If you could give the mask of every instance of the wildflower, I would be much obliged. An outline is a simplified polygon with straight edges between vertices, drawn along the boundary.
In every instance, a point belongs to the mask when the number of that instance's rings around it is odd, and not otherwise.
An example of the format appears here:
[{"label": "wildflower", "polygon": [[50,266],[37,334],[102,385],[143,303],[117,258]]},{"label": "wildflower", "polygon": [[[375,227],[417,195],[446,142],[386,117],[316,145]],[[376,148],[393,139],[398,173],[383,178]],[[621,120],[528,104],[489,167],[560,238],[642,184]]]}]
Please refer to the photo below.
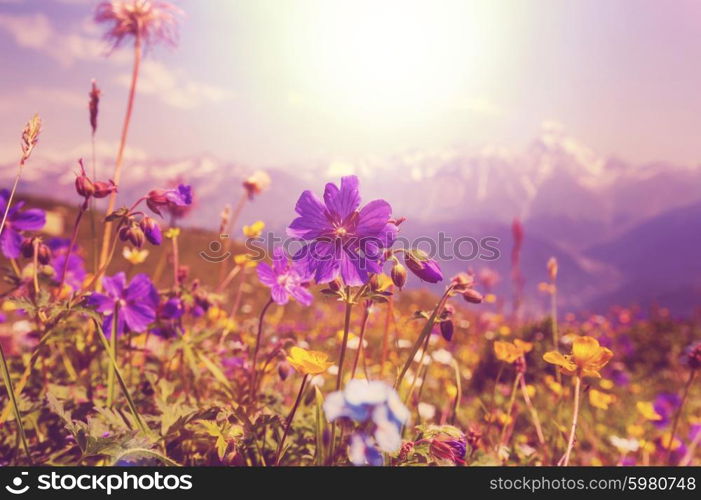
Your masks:
[{"label": "wildflower", "polygon": [[382,466],[384,462],[381,452],[377,449],[369,436],[359,433],[355,433],[350,437],[349,454],[349,458],[352,463],[357,466],[369,465],[370,466]]},{"label": "wildflower", "polygon": [[160,245],[162,242],[162,235],[161,230],[159,224],[155,220],[148,216],[144,216],[139,224],[140,229],[142,230],[147,240],[154,245]]},{"label": "wildflower", "polygon": [[91,90],[89,93],[89,109],[90,123],[93,135],[95,134],[97,127],[97,122],[99,106],[101,91],[98,87],[94,78],[91,83]]},{"label": "wildflower", "polygon": [[114,48],[118,47],[126,37],[132,36],[138,44],[143,42],[146,46],[159,42],[163,42],[170,45],[175,45],[177,38],[177,17],[182,14],[181,10],[167,2],[151,0],[114,0],[103,2],[98,5],[95,12],[95,22],[112,24],[105,35],[105,39],[112,43]]},{"label": "wildflower", "polygon": [[172,227],[165,231],[164,236],[168,239],[173,239],[177,238],[180,234],[180,228]]},{"label": "wildflower", "polygon": [[612,351],[605,347],[601,347],[599,343],[595,338],[586,336],[579,336],[574,339],[572,349],[572,355],[563,355],[557,351],[549,351],[542,357],[546,362],[557,365],[563,374],[570,375],[601,377],[599,370],[606,365],[613,355]]},{"label": "wildflower", "polygon": [[439,265],[435,260],[429,258],[426,253],[419,249],[412,249],[404,252],[404,261],[409,270],[423,281],[431,283],[436,283],[443,280],[443,275]]},{"label": "wildflower", "polygon": [[140,249],[124,246],[122,251],[122,255],[130,264],[135,265],[141,264],[145,261],[149,254],[149,251],[146,249],[138,250]]},{"label": "wildflower", "polygon": [[504,341],[494,341],[494,351],[498,360],[508,363],[513,363],[524,356],[527,353],[531,351],[533,347],[532,343],[523,341],[519,339],[514,339],[513,343]]},{"label": "wildflower", "polygon": [[252,239],[259,238],[261,235],[265,227],[265,223],[259,220],[255,222],[249,226],[245,224],[242,229],[243,233],[247,238]]},{"label": "wildflower", "polygon": [[[348,418],[356,422],[372,424],[374,441],[381,451],[392,453],[399,451],[401,444],[401,429],[407,421],[409,416],[409,411],[402,403],[395,391],[383,382],[355,379],[350,381],[342,391],[337,391],[329,395],[324,403],[324,409],[327,419],[332,422],[340,418]],[[371,439],[363,440],[367,446],[374,447]],[[351,448],[350,453],[353,463],[359,463],[353,459],[354,454]]]},{"label": "wildflower", "polygon": [[[20,257],[21,251],[21,247],[23,239],[22,235],[22,231],[36,231],[41,229],[46,223],[46,215],[44,211],[39,209],[32,209],[21,211],[25,203],[20,201],[11,206],[7,214],[5,225],[0,236],[0,249],[5,257],[12,259]],[[9,190],[0,190],[0,213],[5,213],[10,195]]]},{"label": "wildflower", "polygon": [[287,257],[282,247],[278,247],[274,250],[272,267],[266,263],[259,263],[257,267],[257,271],[260,281],[271,289],[271,296],[273,301],[279,305],[283,305],[288,303],[290,296],[305,306],[310,306],[313,298],[311,294],[304,285],[307,281],[304,271],[299,264],[295,262],[291,263]]},{"label": "wildflower", "polygon": [[697,341],[686,348],[685,352],[682,359],[689,369],[696,370],[701,368],[701,341]]},{"label": "wildflower", "polygon": [[117,191],[117,187],[112,180],[107,182],[97,181],[89,178],[86,173],[82,159],[79,159],[80,172],[76,175],[75,184],[76,192],[85,199],[86,203],[88,199],[92,197],[100,199],[108,196]]},{"label": "wildflower", "polygon": [[236,254],[233,258],[234,262],[237,266],[241,266],[245,268],[257,267],[257,262],[251,258],[250,254]]},{"label": "wildflower", "polygon": [[165,319],[177,319],[183,316],[185,309],[183,302],[180,298],[176,297],[172,297],[165,302],[161,308],[161,316]]},{"label": "wildflower", "polygon": [[639,401],[636,403],[636,407],[639,413],[646,419],[652,421],[660,421],[663,417],[657,413],[652,402],[648,401]]},{"label": "wildflower", "polygon": [[128,224],[120,228],[118,233],[120,240],[125,241],[129,241],[133,245],[138,248],[142,247],[145,241],[145,236],[144,232],[139,225],[135,221],[131,220]]},{"label": "wildflower", "polygon": [[449,462],[456,465],[464,465],[464,458],[466,454],[466,441],[464,437],[461,439],[443,439],[435,438],[430,440],[430,445],[429,450],[432,456],[439,460]]},{"label": "wildflower", "polygon": [[[87,273],[84,266],[84,259],[75,253],[77,249],[74,247],[71,252],[67,252],[70,244],[70,240],[61,238],[53,238],[47,241],[47,245],[52,253],[52,266],[56,274],[54,278],[58,283],[62,282],[75,290],[79,289],[82,285]],[[68,259],[68,263],[66,265],[66,259]],[[64,268],[65,270],[65,279],[64,276]]]},{"label": "wildflower", "polygon": [[24,165],[29,158],[36,144],[37,144],[39,135],[41,131],[41,126],[42,124],[41,119],[37,113],[26,124],[21,137],[21,147],[22,153],[20,161],[20,165]]},{"label": "wildflower", "polygon": [[192,204],[193,198],[192,187],[188,185],[180,184],[177,187],[169,189],[155,189],[150,191],[146,196],[146,202],[148,207],[155,213],[162,216],[161,209],[168,209],[172,207],[177,207],[188,206]]},{"label": "wildflower", "polygon": [[446,341],[450,342],[452,338],[454,331],[454,325],[452,319],[447,319],[440,322],[439,325],[440,331],[442,336]]},{"label": "wildflower", "polygon": [[270,176],[265,171],[256,171],[243,182],[243,186],[249,199],[253,200],[255,196],[266,190],[270,186],[271,182]]},{"label": "wildflower", "polygon": [[401,290],[404,286],[406,282],[407,278],[407,270],[402,264],[397,261],[391,268],[391,278],[394,285]]},{"label": "wildflower", "polygon": [[323,203],[310,191],[303,192],[296,204],[295,210],[299,216],[293,220],[287,230],[288,235],[306,240],[310,243],[298,253],[295,259],[304,262],[318,283],[328,283],[340,275],[347,286],[362,285],[368,281],[370,273],[380,273],[383,256],[383,249],[390,247],[396,236],[398,229],[396,225],[390,222],[391,206],[385,200],[373,200],[360,209],[360,196],[357,176],[342,177],[340,188],[330,182],[325,187]]},{"label": "wildflower", "polygon": [[654,425],[659,429],[669,426],[676,411],[681,406],[681,398],[677,394],[671,393],[660,393],[655,399],[653,405],[655,412],[662,417],[655,421]]},{"label": "wildflower", "polygon": [[146,274],[136,274],[127,287],[125,272],[121,272],[111,277],[104,277],[102,283],[106,294],[92,293],[87,300],[88,304],[95,307],[97,311],[104,314],[103,328],[106,334],[111,334],[114,321],[113,315],[116,309],[118,311],[117,324],[117,336],[127,330],[137,332],[144,332],[150,323],[154,321],[156,317],[155,311],[158,304],[158,293]]},{"label": "wildflower", "polygon": [[552,257],[548,260],[547,265],[547,269],[549,278],[551,282],[555,282],[558,272],[558,263],[556,257]]},{"label": "wildflower", "polygon": [[46,265],[51,261],[51,251],[47,245],[38,237],[25,238],[21,245],[21,254],[26,258],[34,259],[35,253],[39,264]]},{"label": "wildflower", "polygon": [[290,365],[299,373],[305,375],[315,375],[323,373],[333,364],[327,360],[327,354],[317,351],[309,351],[296,346],[293,346],[290,350],[290,355],[286,358]]},{"label": "wildflower", "polygon": [[607,410],[610,404],[612,404],[616,399],[614,395],[607,393],[602,392],[592,388],[589,392],[589,401],[591,405],[595,407],[603,410]]}]

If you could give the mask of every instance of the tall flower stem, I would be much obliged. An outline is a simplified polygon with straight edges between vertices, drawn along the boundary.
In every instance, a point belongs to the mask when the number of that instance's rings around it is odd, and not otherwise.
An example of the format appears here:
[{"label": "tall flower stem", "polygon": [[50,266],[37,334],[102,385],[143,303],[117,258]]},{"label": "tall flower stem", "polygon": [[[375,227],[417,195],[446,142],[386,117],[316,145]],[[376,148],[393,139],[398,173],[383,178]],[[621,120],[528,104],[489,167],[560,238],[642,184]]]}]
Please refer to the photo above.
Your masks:
[{"label": "tall flower stem", "polygon": [[421,333],[415,342],[403,367],[395,383],[394,388],[398,389],[401,385],[403,379],[421,345],[425,342],[427,337],[430,336],[433,327],[436,321],[452,292],[453,291],[452,287],[448,287],[440,299],[426,323]]},{"label": "tall flower stem", "polygon": [[11,189],[10,193],[3,216],[2,221],[0,224],[0,235],[2,235],[6,222],[18,184],[23,170],[23,166],[24,162],[20,162],[17,173],[14,180],[12,189]]},{"label": "tall flower stem", "polygon": [[179,256],[178,237],[176,233],[172,239],[173,264],[174,289],[179,291],[180,285],[178,276],[179,272]]},{"label": "tall flower stem", "polygon": [[[245,192],[243,192],[229,219],[226,229],[226,240],[224,246],[224,254],[230,251],[233,243],[232,233],[235,226],[248,198]],[[225,259],[220,267],[218,281],[221,282],[229,270],[228,263],[228,259]],[[222,238],[224,235],[220,235]]]},{"label": "tall flower stem", "polygon": [[359,342],[351,374],[351,379],[355,378],[357,368],[360,357],[364,355],[363,351],[364,347],[364,339],[366,331],[369,318],[369,305],[366,305],[363,312],[363,316],[361,322],[361,328],[359,338]]},{"label": "tall flower stem", "polygon": [[68,270],[70,257],[74,246],[76,242],[78,233],[79,226],[83,216],[88,207],[87,201],[80,206],[80,208],[76,217],[70,241],[65,258],[64,264],[63,266],[61,279],[58,287],[59,291],[61,290],[65,281],[67,272]]},{"label": "tall flower stem", "polygon": [[308,374],[305,374],[303,378],[302,383],[294,404],[286,420],[284,432],[279,444],[276,452],[274,464],[277,466],[279,463],[281,457],[281,453],[295,415],[302,398],[308,377]]},{"label": "tall flower stem", "polygon": [[580,402],[581,382],[581,377],[577,374],[575,381],[573,417],[572,424],[569,436],[567,448],[565,453],[558,464],[559,465],[568,466],[572,449],[573,449],[578,419]]},{"label": "tall flower stem", "polygon": [[672,445],[674,441],[674,437],[676,433],[683,410],[683,408],[688,398],[689,391],[695,376],[696,370],[691,370],[688,378],[683,390],[683,392],[680,404],[676,411],[670,436],[666,446],[666,465],[671,465],[670,462],[672,451]]},{"label": "tall flower stem", "polygon": [[[551,326],[553,341],[553,350],[558,350],[559,346],[559,332],[558,328],[557,307],[557,290],[553,282],[553,289],[551,295]],[[559,384],[561,384],[561,374],[558,369],[556,372],[556,379]]]},{"label": "tall flower stem", "polygon": [[23,424],[22,425],[21,415],[17,401],[15,392],[2,345],[0,342],[0,368],[2,371],[2,375],[4,382],[16,419],[21,442],[27,457],[31,463],[31,459],[26,436]]},{"label": "tall flower stem", "polygon": [[502,429],[499,441],[500,446],[507,444],[505,442],[506,434],[511,422],[510,422],[514,404],[520,381],[522,377],[522,373],[518,372],[516,376],[513,383],[504,423]]},{"label": "tall flower stem", "polygon": [[[117,302],[114,308],[112,330],[110,337],[109,348],[109,355],[116,361],[117,358],[117,344],[116,340],[118,328],[119,308],[119,303]],[[108,383],[107,406],[111,407],[114,400],[115,384],[116,366],[116,363],[110,363],[108,374]]]},{"label": "tall flower stem", "polygon": [[[125,150],[130,123],[132,115],[138,78],[142,54],[142,50],[141,37],[137,35],[134,42],[134,55],[132,73],[126,112],[122,128],[120,143],[116,159],[113,180],[115,185],[119,186]],[[98,268],[102,268],[105,264],[108,258],[112,221],[105,222],[99,265]],[[117,191],[111,193],[108,202],[107,214],[112,213],[116,203]]]},{"label": "tall flower stem", "polygon": [[386,368],[388,352],[389,334],[391,320],[393,315],[394,303],[394,293],[388,299],[383,335],[381,356],[380,377],[384,377]]},{"label": "tall flower stem", "polygon": [[340,353],[338,370],[336,384],[336,391],[340,390],[342,384],[344,368],[344,361],[347,348],[347,344],[349,335],[352,306],[353,304],[351,297],[351,291],[350,287],[346,287],[346,301],[344,325],[344,330]]},{"label": "tall flower stem", "polygon": [[252,358],[250,381],[250,396],[252,406],[255,396],[256,388],[257,366],[257,359],[262,336],[264,321],[265,316],[269,308],[273,303],[273,299],[270,298],[261,311],[259,318],[257,335]]},{"label": "tall flower stem", "polygon": [[541,446],[545,445],[545,440],[540,421],[537,411],[532,402],[528,394],[527,385],[525,379],[525,375],[522,375],[520,379],[520,384],[522,395],[531,415],[538,439]]}]

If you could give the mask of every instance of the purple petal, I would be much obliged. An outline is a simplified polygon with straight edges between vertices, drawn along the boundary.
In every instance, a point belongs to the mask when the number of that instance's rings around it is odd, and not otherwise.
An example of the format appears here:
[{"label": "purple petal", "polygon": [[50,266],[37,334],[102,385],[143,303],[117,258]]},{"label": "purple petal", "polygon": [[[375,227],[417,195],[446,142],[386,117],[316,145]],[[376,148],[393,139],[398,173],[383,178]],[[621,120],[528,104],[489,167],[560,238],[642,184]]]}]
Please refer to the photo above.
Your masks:
[{"label": "purple petal", "polygon": [[269,264],[262,262],[257,265],[256,269],[259,279],[265,286],[272,287],[277,284],[277,277]]},{"label": "purple petal", "polygon": [[[107,338],[111,337],[112,329],[114,321],[113,320],[113,314],[106,316],[103,322],[103,330]],[[125,329],[125,325],[123,312],[120,310],[118,314],[117,321],[117,336],[121,335]]]},{"label": "purple petal", "polygon": [[271,289],[271,296],[274,302],[279,305],[284,305],[288,302],[289,298],[286,288],[281,285],[275,284]]},{"label": "purple petal", "polygon": [[373,200],[364,206],[360,211],[358,218],[356,231],[359,236],[377,236],[383,234],[383,231],[387,229],[388,220],[390,219],[392,211],[391,205],[383,200]]},{"label": "purple petal", "polygon": [[276,247],[273,252],[273,269],[276,275],[280,275],[286,273],[289,269],[289,264],[288,259],[283,248],[281,247]]},{"label": "purple petal", "polygon": [[130,303],[135,302],[139,302],[151,307],[152,309],[156,307],[158,303],[158,294],[150,279],[146,274],[141,273],[134,276],[124,295],[125,299]]},{"label": "purple petal", "polygon": [[363,260],[358,255],[342,249],[339,255],[340,267],[340,272],[345,284],[349,286],[358,286],[367,282],[368,278],[367,270],[363,264]]},{"label": "purple petal", "polygon": [[34,231],[42,229],[46,222],[45,211],[38,209],[32,209],[14,214],[12,221],[12,225],[14,229],[21,230]]},{"label": "purple petal", "polygon": [[295,218],[287,229],[287,234],[293,237],[297,237],[305,239],[313,239],[332,229],[330,224],[326,216],[326,207],[312,192],[307,190],[302,193],[295,206],[295,211],[301,217]]},{"label": "purple petal", "polygon": [[0,236],[0,249],[5,257],[12,259],[19,257],[21,252],[21,245],[23,238],[19,233],[6,226]]},{"label": "purple petal", "polygon": [[289,292],[296,301],[303,305],[308,306],[312,304],[313,296],[307,288],[300,286],[293,286],[289,288]]},{"label": "purple petal", "polygon": [[126,324],[132,332],[142,332],[146,330],[149,324],[155,320],[155,314],[154,309],[147,304],[141,303],[134,303],[129,304],[120,311],[123,315]]},{"label": "purple petal", "polygon": [[115,299],[107,296],[100,293],[92,293],[87,299],[87,304],[95,308],[99,312],[103,313],[110,312],[114,310],[115,303]]},{"label": "purple petal", "polygon": [[328,183],[325,188],[324,199],[326,206],[331,214],[337,217],[342,222],[360,206],[360,196],[358,186],[358,180],[357,176],[346,176],[341,179],[341,185],[340,190],[334,183]]},{"label": "purple petal", "polygon": [[123,296],[126,285],[126,277],[124,272],[120,272],[111,277],[105,276],[102,281],[103,286],[108,294],[114,298],[122,298]]}]

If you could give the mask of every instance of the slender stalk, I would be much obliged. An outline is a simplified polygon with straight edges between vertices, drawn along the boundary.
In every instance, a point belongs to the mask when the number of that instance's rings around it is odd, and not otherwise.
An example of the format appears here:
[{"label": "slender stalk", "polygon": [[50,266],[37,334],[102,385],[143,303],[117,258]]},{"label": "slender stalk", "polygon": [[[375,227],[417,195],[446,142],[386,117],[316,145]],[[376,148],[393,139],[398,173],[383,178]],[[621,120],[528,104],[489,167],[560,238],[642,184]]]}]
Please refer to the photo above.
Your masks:
[{"label": "slender stalk", "polygon": [[240,272],[241,276],[240,277],[239,282],[235,296],[234,301],[230,314],[230,318],[233,320],[238,312],[240,304],[242,298],[243,288],[245,281],[245,274],[246,270],[244,266]]},{"label": "slender stalk", "polygon": [[0,224],[0,234],[1,236],[5,226],[6,222],[12,203],[22,173],[23,167],[23,161],[19,165],[17,174],[16,175],[14,181],[5,209],[2,220]]},{"label": "slender stalk", "polygon": [[336,391],[340,390],[342,384],[344,367],[344,361],[347,348],[347,344],[349,335],[352,306],[353,304],[350,295],[350,287],[346,286],[346,302],[344,326],[344,330],[342,342],[339,359],[339,363],[336,384]]},{"label": "slender stalk", "polygon": [[354,362],[351,375],[351,379],[355,378],[357,368],[360,357],[364,355],[363,351],[364,347],[364,339],[367,326],[369,318],[369,305],[366,305],[364,309],[363,315],[361,323],[361,327],[359,339],[359,343]]},{"label": "slender stalk", "polygon": [[403,367],[394,385],[395,389],[399,388],[404,377],[407,371],[411,365],[417,352],[426,339],[426,337],[430,335],[435,322],[446,303],[452,291],[452,287],[448,287],[439,301],[425,325],[422,331],[414,344],[406,362]]},{"label": "slender stalk", "polygon": [[524,400],[530,412],[539,442],[541,446],[545,444],[545,440],[544,436],[538,415],[537,411],[534,406],[528,394],[527,387],[525,379],[525,375],[522,375],[520,382],[521,389]]},{"label": "slender stalk", "polygon": [[[122,129],[120,143],[116,159],[113,180],[115,185],[119,186],[125,150],[130,123],[132,115],[142,53],[141,37],[137,35],[135,38],[134,49],[134,56],[131,81],[125,116]],[[112,222],[106,222],[104,228],[103,239],[99,263],[99,268],[103,267],[107,261],[108,257],[108,250],[110,246],[110,239]],[[106,213],[110,214],[115,208],[117,194],[116,191],[111,193],[108,202],[108,207]],[[98,288],[100,284],[98,281]]]},{"label": "slender stalk", "polygon": [[[248,198],[245,192],[243,192],[229,219],[226,229],[226,240],[224,246],[224,255],[231,250],[233,239],[232,235],[234,227]],[[218,281],[222,281],[229,269],[228,267],[229,259],[225,259],[220,267]],[[222,238],[224,235],[220,235]]]},{"label": "slender stalk", "polygon": [[59,291],[61,290],[65,281],[68,269],[70,257],[77,238],[79,226],[82,219],[83,215],[88,207],[86,202],[84,203],[79,210],[75,221],[69,246],[67,250],[63,267],[61,279],[58,287]]},{"label": "slender stalk", "polygon": [[382,344],[381,364],[380,369],[380,377],[383,378],[385,374],[388,352],[388,346],[389,332],[391,319],[393,314],[394,294],[392,294],[389,298],[387,305]]},{"label": "slender stalk", "polygon": [[[149,429],[144,423],[139,413],[129,392],[126,384],[118,368],[116,359],[112,354],[111,348],[99,322],[94,321],[97,330],[102,344],[106,351],[111,365],[114,370],[115,375],[118,382],[126,399],[131,412],[139,427],[143,432],[147,433]],[[115,331],[111,336],[112,338],[116,337]]]},{"label": "slender stalk", "polygon": [[674,420],[670,436],[666,446],[666,465],[670,465],[669,463],[671,458],[673,441],[679,424],[680,418],[690,390],[696,371],[697,370],[691,370],[688,378],[683,390],[682,398],[679,406],[677,409]]},{"label": "slender stalk", "polygon": [[250,382],[250,390],[251,404],[253,404],[256,390],[257,364],[257,359],[262,336],[263,327],[265,314],[273,303],[273,299],[270,298],[261,311],[259,318],[258,329],[252,359]]},{"label": "slender stalk", "polygon": [[499,441],[500,446],[505,444],[506,433],[509,426],[515,400],[516,395],[520,381],[522,377],[522,373],[518,372],[516,376],[513,383],[509,401],[507,409],[506,417],[502,429]]},{"label": "slender stalk", "polygon": [[458,362],[456,359],[452,359],[452,364],[455,372],[456,386],[456,394],[453,405],[453,410],[450,422],[453,425],[457,419],[458,409],[459,411],[461,401],[462,393],[462,387],[460,370]]},{"label": "slender stalk", "polygon": [[174,286],[175,290],[179,290],[179,281],[178,277],[179,271],[179,257],[178,238],[177,234],[173,236],[172,241],[173,262]]},{"label": "slender stalk", "polygon": [[[559,347],[559,332],[558,328],[557,307],[557,291],[555,283],[553,282],[553,287],[551,295],[551,327],[553,339],[553,349],[558,351]],[[556,379],[559,384],[561,384],[562,375],[559,370],[556,370]]]},{"label": "slender stalk", "polygon": [[22,425],[21,415],[17,401],[7,362],[2,347],[2,343],[0,343],[0,361],[3,379],[16,419],[20,438],[24,450],[31,463],[31,457],[23,424]]},{"label": "slender stalk", "polygon": [[[118,328],[119,308],[119,303],[117,302],[114,307],[112,330],[109,344],[110,356],[116,360],[117,356],[117,344],[116,340]],[[114,364],[110,364],[110,368],[108,372],[108,383],[107,406],[111,407],[114,401],[115,383],[116,361]]]},{"label": "slender stalk", "polygon": [[293,420],[303,395],[306,383],[308,379],[308,374],[305,374],[303,378],[302,383],[294,404],[286,420],[285,428],[281,439],[276,452],[274,463],[276,466],[279,465],[282,450],[290,429]]},{"label": "slender stalk", "polygon": [[573,412],[573,418],[567,448],[565,453],[558,465],[568,466],[571,453],[574,443],[578,418],[580,401],[581,377],[577,375],[575,383],[574,405]]}]

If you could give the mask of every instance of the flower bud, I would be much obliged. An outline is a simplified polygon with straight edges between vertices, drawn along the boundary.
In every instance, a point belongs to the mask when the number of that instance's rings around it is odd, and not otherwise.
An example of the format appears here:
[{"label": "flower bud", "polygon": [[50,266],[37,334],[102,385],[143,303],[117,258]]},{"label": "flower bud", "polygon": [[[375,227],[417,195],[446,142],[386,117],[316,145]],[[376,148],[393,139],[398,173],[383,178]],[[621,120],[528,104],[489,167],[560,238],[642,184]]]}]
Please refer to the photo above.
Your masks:
[{"label": "flower bud", "polygon": [[406,283],[407,277],[407,270],[401,263],[397,262],[392,266],[391,273],[390,272],[392,281],[397,288],[402,289]]},{"label": "flower bud", "polygon": [[696,370],[701,368],[701,340],[690,345],[685,351],[684,356],[684,360],[687,366],[692,370]]},{"label": "flower bud", "polygon": [[75,187],[78,194],[86,199],[94,195],[96,189],[94,183],[90,180],[86,174],[82,160],[79,160],[80,168],[80,173],[76,176],[75,183]]},{"label": "flower bud", "polygon": [[482,302],[483,298],[482,294],[475,290],[470,288],[466,290],[461,294],[466,302],[474,304],[478,304]]},{"label": "flower bud", "polygon": [[155,220],[148,216],[144,216],[140,222],[139,226],[144,233],[146,238],[151,244],[156,245],[160,245],[162,242],[162,235],[161,230],[159,224]]},{"label": "flower bud", "polygon": [[370,289],[373,291],[377,291],[380,287],[380,283],[379,278],[377,274],[373,274],[370,276],[369,283]]},{"label": "flower bud", "polygon": [[328,283],[329,288],[333,291],[336,292],[340,291],[342,289],[342,285],[339,279],[337,278]]},{"label": "flower bud", "polygon": [[290,364],[285,361],[278,363],[278,374],[281,380],[284,381],[288,378],[292,370]]},{"label": "flower bud", "polygon": [[101,181],[94,181],[94,192],[93,196],[99,199],[104,198],[117,191],[117,187],[114,182],[111,180],[107,182]]},{"label": "flower bud", "polygon": [[447,320],[441,321],[439,325],[441,334],[446,341],[450,342],[452,339],[454,331],[454,325],[452,320],[448,319]]},{"label": "flower bud", "polygon": [[119,238],[123,241],[128,241],[132,243],[135,247],[140,248],[142,247],[145,241],[145,237],[144,233],[141,229],[137,224],[132,224],[122,227],[119,231]]},{"label": "flower bud", "polygon": [[21,253],[25,258],[32,258],[34,253],[34,238],[24,238],[22,242],[20,247]]},{"label": "flower bud", "polygon": [[436,283],[443,280],[443,275],[438,263],[434,260],[429,258],[426,253],[419,249],[412,249],[404,252],[404,260],[407,267],[421,280],[431,283]]},{"label": "flower bud", "polygon": [[550,280],[552,282],[556,281],[557,276],[558,272],[558,263],[555,257],[552,257],[548,260],[547,265],[547,269]]},{"label": "flower bud", "polygon": [[47,245],[43,243],[39,243],[37,246],[37,259],[40,264],[45,265],[49,264],[51,257],[51,251]]}]

